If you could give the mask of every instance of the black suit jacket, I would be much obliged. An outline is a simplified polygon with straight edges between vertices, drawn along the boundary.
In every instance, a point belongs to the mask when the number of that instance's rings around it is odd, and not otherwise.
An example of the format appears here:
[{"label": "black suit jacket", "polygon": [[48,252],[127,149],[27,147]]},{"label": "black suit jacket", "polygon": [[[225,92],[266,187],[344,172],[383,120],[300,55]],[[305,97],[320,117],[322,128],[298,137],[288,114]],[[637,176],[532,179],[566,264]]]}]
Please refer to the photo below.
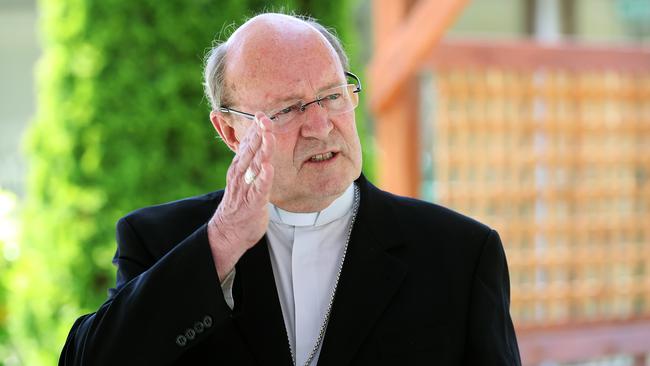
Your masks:
[{"label": "black suit jacket", "polygon": [[[318,363],[322,366],[365,365],[520,365],[520,359],[515,334],[509,312],[509,277],[504,251],[497,233],[484,225],[440,206],[394,195],[378,189],[361,177],[356,181],[360,188],[361,201]],[[209,247],[206,224],[222,198],[223,190],[201,196],[138,210],[121,219],[117,226],[118,247],[114,260],[117,267],[117,285],[109,293],[109,299],[94,313],[82,316],[74,323],[60,358],[60,365],[292,365],[289,347],[265,237],[237,262],[233,293],[235,306],[232,311],[225,302]]]}]

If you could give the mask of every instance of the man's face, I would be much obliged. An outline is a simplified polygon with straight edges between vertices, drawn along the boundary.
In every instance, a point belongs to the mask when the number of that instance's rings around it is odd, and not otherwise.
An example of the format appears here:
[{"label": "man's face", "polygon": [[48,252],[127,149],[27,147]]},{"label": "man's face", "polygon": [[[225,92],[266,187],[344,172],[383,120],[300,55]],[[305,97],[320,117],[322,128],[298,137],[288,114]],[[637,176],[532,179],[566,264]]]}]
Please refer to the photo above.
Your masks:
[{"label": "man's face", "polygon": [[[228,54],[228,68],[226,74],[226,82],[231,91],[232,107],[244,111],[261,111],[267,113],[286,107],[297,99],[307,102],[313,101],[322,90],[348,83],[337,55],[322,36],[316,30],[312,32],[271,34],[262,32],[245,40],[241,47]],[[332,116],[317,104],[311,104],[298,119],[299,127],[284,133],[274,133],[276,141],[275,151],[272,161],[274,168],[274,179],[271,194],[271,202],[284,209],[295,211],[308,211],[323,208],[337,197],[361,174],[361,149],[355,122],[354,111]],[[235,117],[236,136],[241,139],[252,122]]]}]

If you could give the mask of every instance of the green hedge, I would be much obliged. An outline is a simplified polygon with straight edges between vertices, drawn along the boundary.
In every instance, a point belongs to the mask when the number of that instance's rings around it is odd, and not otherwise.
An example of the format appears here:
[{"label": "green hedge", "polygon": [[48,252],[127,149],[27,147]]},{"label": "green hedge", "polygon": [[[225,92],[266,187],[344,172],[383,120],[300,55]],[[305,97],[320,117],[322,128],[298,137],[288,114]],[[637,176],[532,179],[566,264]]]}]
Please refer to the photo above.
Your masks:
[{"label": "green hedge", "polygon": [[43,56],[38,65],[38,112],[27,139],[29,158],[28,199],[25,208],[23,238],[20,257],[13,266],[10,278],[12,296],[8,297],[8,324],[11,347],[17,347],[20,363],[27,365],[54,365],[75,317],[95,310],[107,297],[106,289],[114,283],[114,267],[110,264],[115,248],[114,234],[115,222],[119,217],[136,208],[222,188],[226,171],[232,155],[216,137],[208,118],[209,106],[202,94],[202,58],[214,37],[228,24],[260,11],[281,9],[310,14],[338,30],[345,43],[359,44],[352,40],[351,4],[346,0],[328,1],[156,0],[40,0]]},{"label": "green hedge", "polygon": [[9,314],[8,304],[10,297],[10,289],[12,286],[12,279],[6,274],[13,270],[15,262],[19,255],[19,224],[17,208],[17,196],[11,192],[0,189],[0,365],[4,364],[6,359],[8,365],[12,359],[16,359],[16,351],[11,343],[9,339],[8,324],[10,319]]}]

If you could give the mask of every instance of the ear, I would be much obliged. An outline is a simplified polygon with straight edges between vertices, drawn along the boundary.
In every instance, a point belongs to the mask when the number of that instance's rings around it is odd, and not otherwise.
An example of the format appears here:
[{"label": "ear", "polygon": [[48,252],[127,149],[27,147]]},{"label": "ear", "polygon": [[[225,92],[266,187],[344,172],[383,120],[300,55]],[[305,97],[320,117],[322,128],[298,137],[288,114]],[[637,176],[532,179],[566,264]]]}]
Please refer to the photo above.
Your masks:
[{"label": "ear", "polygon": [[215,111],[210,111],[210,119],[213,126],[219,135],[226,144],[232,151],[236,153],[239,146],[239,141],[236,135],[236,132],[234,128],[221,112]]}]

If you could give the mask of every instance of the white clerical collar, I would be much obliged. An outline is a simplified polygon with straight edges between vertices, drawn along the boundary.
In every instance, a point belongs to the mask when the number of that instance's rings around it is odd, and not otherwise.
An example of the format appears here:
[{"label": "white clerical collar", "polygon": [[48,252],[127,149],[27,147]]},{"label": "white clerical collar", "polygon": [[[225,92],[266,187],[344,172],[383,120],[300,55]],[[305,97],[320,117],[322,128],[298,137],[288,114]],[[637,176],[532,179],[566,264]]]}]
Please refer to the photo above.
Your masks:
[{"label": "white clerical collar", "polygon": [[327,207],[319,212],[303,213],[298,213],[286,211],[270,203],[267,205],[269,213],[270,220],[277,223],[294,226],[318,226],[327,224],[342,217],[351,211],[354,203],[354,183],[352,183],[341,196],[334,201]]}]

